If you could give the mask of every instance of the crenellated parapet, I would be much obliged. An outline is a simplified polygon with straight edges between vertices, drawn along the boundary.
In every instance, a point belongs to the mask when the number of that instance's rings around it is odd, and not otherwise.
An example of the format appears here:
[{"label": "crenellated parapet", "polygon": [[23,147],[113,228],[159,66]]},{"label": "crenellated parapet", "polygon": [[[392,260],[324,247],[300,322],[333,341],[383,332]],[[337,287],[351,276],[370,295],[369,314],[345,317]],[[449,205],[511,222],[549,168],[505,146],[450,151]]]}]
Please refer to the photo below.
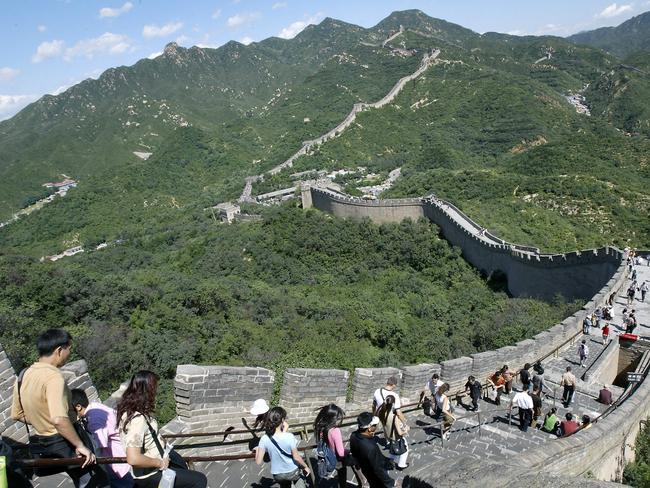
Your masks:
[{"label": "crenellated parapet", "polygon": [[[341,370],[295,368],[285,370],[282,377],[262,368],[241,368],[185,365],[178,367],[175,385],[178,418],[167,426],[168,433],[222,431],[230,426],[241,430],[243,417],[250,425],[254,420],[248,411],[256,398],[265,398],[271,405],[275,382],[282,382],[276,402],[288,411],[290,423],[312,422],[320,407],[332,402],[341,406],[348,415],[371,409],[373,392],[385,384],[388,377],[393,376],[398,379],[397,391],[405,403],[417,401],[427,381],[435,371],[450,385],[453,392],[462,389],[470,373],[483,381],[496,369],[507,363],[512,369],[518,369],[525,363],[546,356],[571,339],[581,330],[583,318],[599,306],[604,305],[610,294],[618,291],[627,283],[626,267],[622,262],[607,282],[580,310],[549,329],[521,342],[494,350],[451,359],[442,362],[379,368],[357,368],[351,373]],[[225,448],[202,447],[200,452],[224,452]],[[247,445],[230,446],[229,451],[247,452]]]},{"label": "crenellated parapet", "polygon": [[473,221],[454,205],[434,197],[376,200],[369,200],[353,197],[324,188],[312,187],[302,189],[303,208],[313,207],[341,218],[360,219],[367,218],[376,223],[399,222],[405,219],[427,218],[440,227],[441,232],[447,241],[461,249],[465,259],[484,274],[504,273],[508,279],[508,289],[514,297],[535,297],[551,301],[560,293],[568,300],[590,298],[609,280],[624,258],[621,250],[607,246],[602,248],[556,254],[544,254],[536,247],[510,243],[492,234],[486,229]]}]

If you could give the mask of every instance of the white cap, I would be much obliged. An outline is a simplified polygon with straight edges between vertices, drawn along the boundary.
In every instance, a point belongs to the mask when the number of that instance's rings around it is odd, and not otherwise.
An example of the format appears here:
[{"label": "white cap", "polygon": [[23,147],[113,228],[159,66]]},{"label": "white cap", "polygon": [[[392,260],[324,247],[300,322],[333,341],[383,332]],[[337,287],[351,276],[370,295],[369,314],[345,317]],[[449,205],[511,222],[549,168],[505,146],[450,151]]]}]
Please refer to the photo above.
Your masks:
[{"label": "white cap", "polygon": [[269,411],[269,406],[266,401],[267,400],[262,399],[258,399],[256,400],[255,400],[252,407],[251,408],[250,413],[253,415],[258,415],[263,414]]}]

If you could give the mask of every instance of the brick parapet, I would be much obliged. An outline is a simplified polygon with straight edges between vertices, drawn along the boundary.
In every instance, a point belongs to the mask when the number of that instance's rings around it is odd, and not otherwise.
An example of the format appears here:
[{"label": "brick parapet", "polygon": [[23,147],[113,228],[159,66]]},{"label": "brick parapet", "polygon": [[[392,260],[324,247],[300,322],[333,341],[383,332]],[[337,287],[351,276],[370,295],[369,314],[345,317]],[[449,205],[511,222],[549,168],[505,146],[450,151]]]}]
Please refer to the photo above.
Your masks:
[{"label": "brick parapet", "polygon": [[401,381],[401,371],[397,368],[387,367],[389,368],[356,368],[354,374],[352,386],[352,401],[355,403],[368,405],[368,410],[371,407],[373,395],[375,390],[385,385],[388,378],[394,375],[399,382],[395,390],[399,393]]},{"label": "brick parapet", "polygon": [[287,411],[289,418],[294,422],[305,422],[313,420],[319,408],[330,403],[334,403],[343,407],[345,406],[349,376],[349,372],[344,370],[291,368],[285,371],[280,395],[280,403]]}]

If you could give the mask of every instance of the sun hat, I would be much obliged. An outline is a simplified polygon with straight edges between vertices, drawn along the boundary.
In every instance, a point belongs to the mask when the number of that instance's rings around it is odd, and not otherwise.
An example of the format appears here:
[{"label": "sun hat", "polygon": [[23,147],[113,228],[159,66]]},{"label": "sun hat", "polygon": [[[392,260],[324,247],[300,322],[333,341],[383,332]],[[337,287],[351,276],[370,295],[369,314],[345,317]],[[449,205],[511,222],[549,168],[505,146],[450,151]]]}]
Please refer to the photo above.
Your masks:
[{"label": "sun hat", "polygon": [[370,426],[377,425],[381,422],[378,417],[374,416],[369,412],[362,412],[357,418],[358,429],[368,429]]},{"label": "sun hat", "polygon": [[267,400],[262,399],[258,399],[256,400],[255,400],[252,407],[251,408],[250,413],[253,415],[258,415],[263,414],[269,411],[269,406],[266,401]]}]

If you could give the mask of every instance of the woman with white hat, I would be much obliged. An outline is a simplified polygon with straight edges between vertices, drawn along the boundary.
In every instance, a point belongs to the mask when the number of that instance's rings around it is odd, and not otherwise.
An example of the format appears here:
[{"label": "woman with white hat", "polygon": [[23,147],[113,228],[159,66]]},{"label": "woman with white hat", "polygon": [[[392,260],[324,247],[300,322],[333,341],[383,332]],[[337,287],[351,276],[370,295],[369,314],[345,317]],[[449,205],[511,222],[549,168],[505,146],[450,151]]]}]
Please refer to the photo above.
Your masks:
[{"label": "woman with white hat", "polygon": [[249,448],[252,452],[259,444],[259,438],[256,432],[258,430],[263,426],[266,415],[269,410],[269,406],[265,399],[258,399],[254,401],[249,414],[257,416],[251,428],[244,417],[241,419],[244,426],[253,436],[249,443]]}]

